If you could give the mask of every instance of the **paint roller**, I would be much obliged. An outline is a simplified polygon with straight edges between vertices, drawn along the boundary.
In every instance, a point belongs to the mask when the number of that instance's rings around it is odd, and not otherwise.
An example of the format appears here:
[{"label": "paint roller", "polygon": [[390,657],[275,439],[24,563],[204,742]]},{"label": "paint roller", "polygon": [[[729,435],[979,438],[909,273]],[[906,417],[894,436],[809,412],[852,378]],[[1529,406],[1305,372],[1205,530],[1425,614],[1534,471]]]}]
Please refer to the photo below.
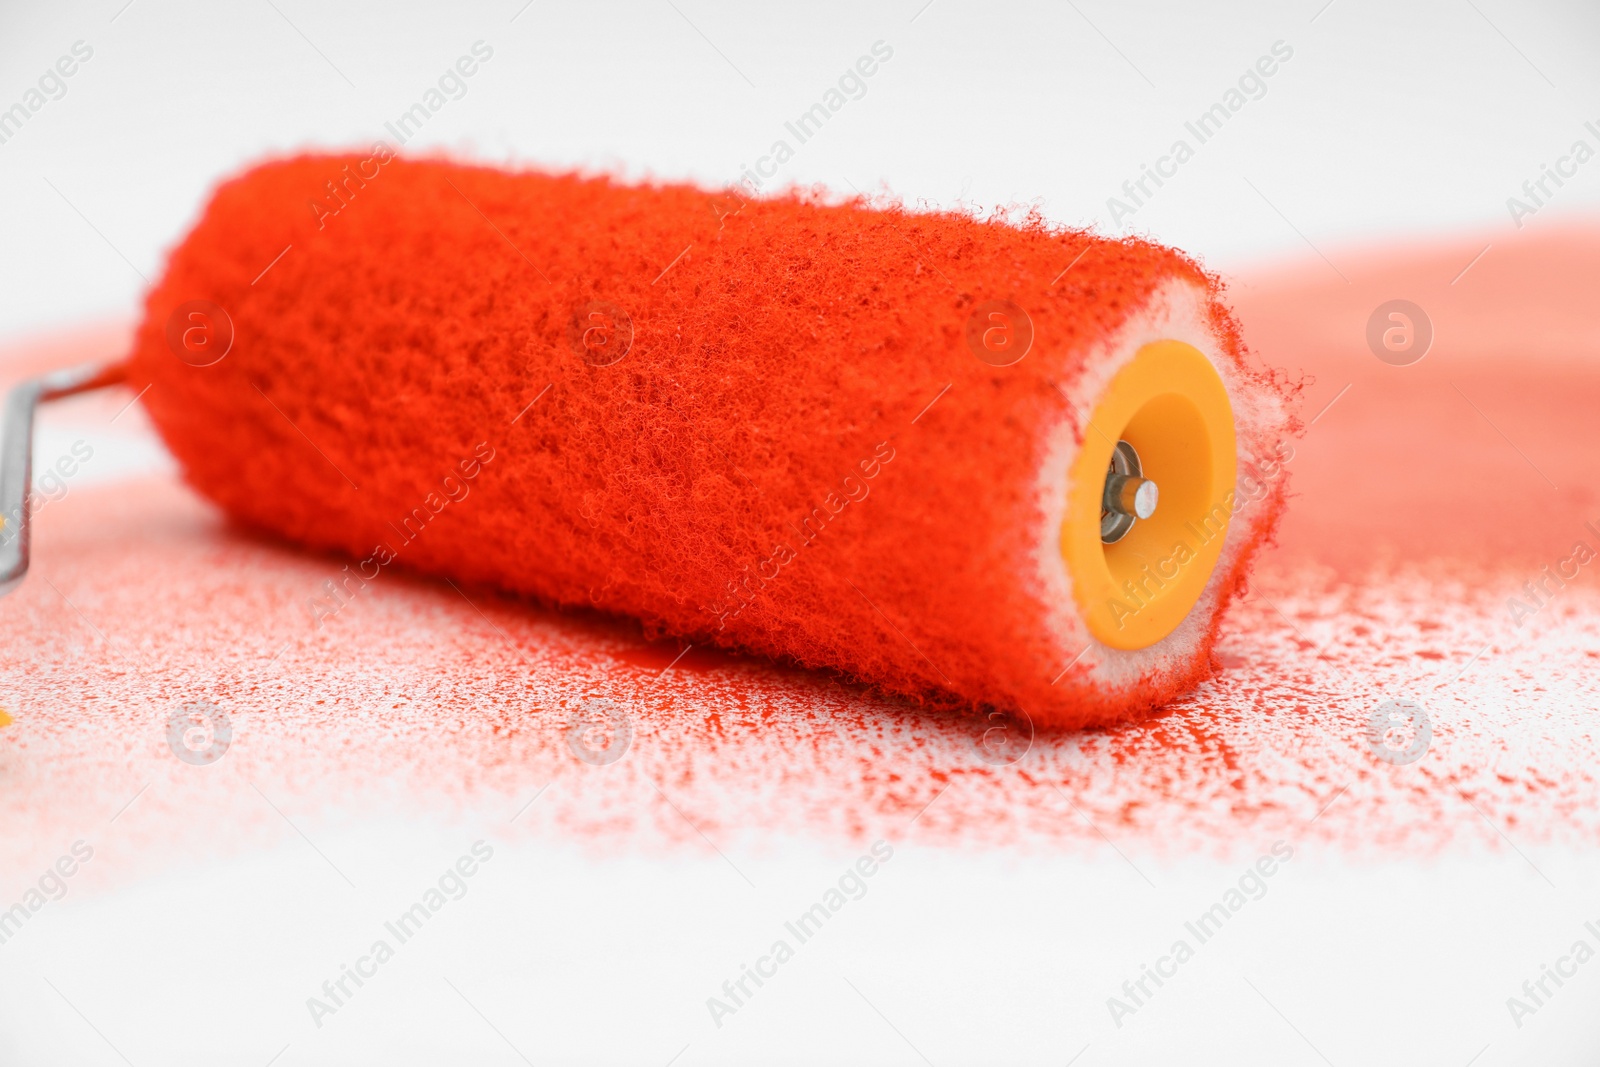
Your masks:
[{"label": "paint roller", "polygon": [[[258,166],[221,185],[152,291],[126,367],[86,371],[12,398],[12,415],[49,395],[127,376],[192,486],[244,526],[348,558],[335,596],[351,597],[395,567],[639,620],[647,634],[741,650],[842,674],[911,699],[1024,713],[1036,723],[1073,727],[1127,718],[1165,702],[1204,679],[1223,610],[1282,508],[1285,485],[1276,468],[1293,425],[1291,388],[1249,359],[1216,279],[1179,252],[1140,239],[1109,239],[1028,216],[926,212],[803,191],[756,199],[693,187],[399,159],[379,144],[370,155],[308,155]],[[27,491],[13,463],[26,432],[10,428],[0,498],[8,517]],[[8,539],[1,567],[13,582],[26,565],[26,534]],[[307,625],[339,625],[325,600],[307,599]]]}]

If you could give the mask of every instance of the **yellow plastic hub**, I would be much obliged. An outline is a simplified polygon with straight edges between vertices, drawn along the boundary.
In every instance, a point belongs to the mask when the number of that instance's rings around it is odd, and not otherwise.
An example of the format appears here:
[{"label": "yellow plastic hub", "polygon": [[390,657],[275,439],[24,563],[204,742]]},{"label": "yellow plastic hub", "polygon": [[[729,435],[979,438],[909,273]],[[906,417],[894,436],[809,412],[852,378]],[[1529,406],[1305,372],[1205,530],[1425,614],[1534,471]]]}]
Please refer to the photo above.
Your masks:
[{"label": "yellow plastic hub", "polygon": [[[1067,514],[1061,533],[1061,549],[1079,611],[1093,637],[1119,650],[1144,648],[1171,634],[1198,601],[1219,558],[1234,505],[1237,468],[1234,420],[1226,389],[1211,362],[1193,346],[1171,339],[1146,344],[1114,377],[1096,405],[1069,475]],[[1143,476],[1159,485],[1159,504],[1148,518],[1139,519],[1125,536],[1111,544],[1101,540],[1102,499],[1112,455],[1119,439],[1132,445],[1142,462]]]}]

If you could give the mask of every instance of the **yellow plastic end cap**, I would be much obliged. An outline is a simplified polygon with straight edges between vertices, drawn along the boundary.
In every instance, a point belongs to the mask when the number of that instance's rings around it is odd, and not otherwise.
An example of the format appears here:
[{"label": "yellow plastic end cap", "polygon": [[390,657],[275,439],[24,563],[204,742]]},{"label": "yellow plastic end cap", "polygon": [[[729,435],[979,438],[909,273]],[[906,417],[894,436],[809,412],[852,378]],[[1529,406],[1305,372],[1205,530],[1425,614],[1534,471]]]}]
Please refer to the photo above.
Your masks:
[{"label": "yellow plastic end cap", "polygon": [[[1234,505],[1237,468],[1234,420],[1226,389],[1211,362],[1193,346],[1171,339],[1148,343],[1115,375],[1095,407],[1069,475],[1067,510],[1061,534],[1061,548],[1079,611],[1093,637],[1110,647],[1128,650],[1148,647],[1173,632],[1197,602],[1219,558]],[[1127,441],[1139,454],[1144,476],[1159,486],[1159,502],[1153,515],[1137,521],[1123,539],[1107,545],[1101,541],[1101,507],[1107,473],[1117,441]]]}]

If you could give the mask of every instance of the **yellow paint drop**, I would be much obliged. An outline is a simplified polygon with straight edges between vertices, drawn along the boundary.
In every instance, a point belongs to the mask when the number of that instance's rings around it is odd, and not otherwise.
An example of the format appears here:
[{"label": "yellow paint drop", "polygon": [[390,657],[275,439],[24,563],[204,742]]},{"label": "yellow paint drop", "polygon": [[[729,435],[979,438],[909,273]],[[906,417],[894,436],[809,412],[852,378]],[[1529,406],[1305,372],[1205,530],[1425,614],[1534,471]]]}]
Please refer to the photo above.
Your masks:
[{"label": "yellow paint drop", "polygon": [[10,725],[13,721],[12,717],[6,713],[4,709],[0,709],[0,728]]}]

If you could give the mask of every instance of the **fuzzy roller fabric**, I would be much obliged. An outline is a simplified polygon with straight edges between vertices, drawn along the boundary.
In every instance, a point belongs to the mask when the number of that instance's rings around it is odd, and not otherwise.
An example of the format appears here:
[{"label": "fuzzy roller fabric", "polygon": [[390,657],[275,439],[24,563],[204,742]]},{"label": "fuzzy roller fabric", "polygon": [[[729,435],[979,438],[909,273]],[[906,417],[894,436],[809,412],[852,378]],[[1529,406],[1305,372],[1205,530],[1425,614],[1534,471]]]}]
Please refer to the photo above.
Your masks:
[{"label": "fuzzy roller fabric", "polygon": [[[190,483],[241,523],[350,560],[339,583],[306,602],[307,626],[339,625],[338,607],[395,567],[640,619],[649,633],[780,657],[919,699],[1025,713],[1036,723],[1074,727],[1134,717],[1206,678],[1219,617],[1282,508],[1285,479],[1248,477],[1292,433],[1291,387],[1249,359],[1215,278],[1173,249],[1048,227],[1040,219],[918,213],[797,193],[757,200],[695,188],[402,160],[379,145],[368,155],[307,156],[260,166],[221,186],[149,295],[130,368],[135,386]],[[1258,486],[1230,523],[1223,555],[1200,602],[1172,635],[1145,650],[1119,651],[1094,643],[1077,614],[1059,547],[1069,469],[1100,390],[1142,344],[1166,337],[1194,344],[1219,370],[1236,416],[1241,484]],[[1002,367],[976,356],[967,336],[974,311],[993,300],[1024,308],[1034,337],[1023,359]]]}]

